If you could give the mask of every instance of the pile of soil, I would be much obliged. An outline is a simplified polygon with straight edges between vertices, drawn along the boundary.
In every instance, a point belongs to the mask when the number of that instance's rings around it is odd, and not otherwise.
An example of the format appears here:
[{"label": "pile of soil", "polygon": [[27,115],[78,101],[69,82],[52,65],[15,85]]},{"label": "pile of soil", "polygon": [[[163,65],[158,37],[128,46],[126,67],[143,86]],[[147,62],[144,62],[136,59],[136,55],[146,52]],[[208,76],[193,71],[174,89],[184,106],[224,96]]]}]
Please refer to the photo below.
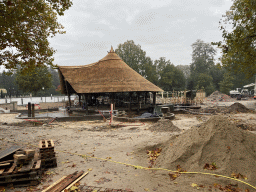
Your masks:
[{"label": "pile of soil", "polygon": [[243,105],[241,103],[237,103],[237,102],[233,104],[229,107],[229,112],[237,112],[244,113],[252,111],[251,110],[247,108]]},{"label": "pile of soil", "polygon": [[216,106],[212,107],[204,108],[199,111],[202,113],[210,113],[214,114],[219,113],[244,113],[251,112],[253,111],[249,109],[244,106],[243,104],[239,103],[235,102],[237,103],[235,103],[228,107],[220,106]]},{"label": "pile of soil", "polygon": [[226,101],[231,99],[231,97],[218,91],[213,92],[210,96],[207,97],[208,100],[215,101]]},{"label": "pile of soil", "polygon": [[181,131],[178,127],[173,124],[171,120],[167,119],[162,119],[160,120],[156,123],[149,127],[150,132],[151,131],[162,132],[179,132]]},{"label": "pile of soil", "polygon": [[[185,132],[179,136],[171,139],[166,143],[165,143],[161,154],[157,160],[156,164],[158,167],[167,168],[171,170],[176,170],[177,164],[187,171],[209,172],[229,176],[233,173],[245,175],[248,179],[247,182],[255,186],[256,184],[256,168],[255,164],[256,160],[256,135],[250,132],[240,129],[228,119],[221,116],[213,116],[206,122]],[[216,170],[207,170],[203,168],[207,164],[218,166]]]}]

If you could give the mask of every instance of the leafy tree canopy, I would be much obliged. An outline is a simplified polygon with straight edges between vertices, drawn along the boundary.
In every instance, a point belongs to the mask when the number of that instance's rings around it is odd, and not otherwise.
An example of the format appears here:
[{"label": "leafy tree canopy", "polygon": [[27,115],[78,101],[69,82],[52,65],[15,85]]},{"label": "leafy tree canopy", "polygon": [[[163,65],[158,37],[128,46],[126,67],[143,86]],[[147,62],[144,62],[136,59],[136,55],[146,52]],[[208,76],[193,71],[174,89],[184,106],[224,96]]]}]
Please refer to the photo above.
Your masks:
[{"label": "leafy tree canopy", "polygon": [[163,57],[159,57],[161,58],[159,60],[155,60],[154,64],[156,67],[158,76],[158,80],[157,85],[161,87],[163,89],[167,91],[178,90],[184,90],[185,86],[185,77],[183,72],[177,67],[173,65],[170,61],[170,60],[165,61],[167,60]]},{"label": "leafy tree canopy", "polygon": [[225,73],[224,76],[223,80],[219,83],[220,85],[220,90],[222,93],[229,94],[229,93],[233,86],[233,79],[234,81],[233,75],[232,77],[229,73]]},{"label": "leafy tree canopy", "polygon": [[198,39],[195,43],[192,44],[192,62],[190,66],[190,76],[188,84],[188,88],[191,89],[198,89],[196,90],[203,89],[208,95],[210,94],[214,91],[215,87],[213,82],[216,81],[217,86],[220,80],[218,78],[220,77],[218,69],[214,62],[214,57],[216,53],[216,51],[211,44],[210,44]]},{"label": "leafy tree canopy", "polygon": [[143,71],[144,71],[143,69],[144,63],[146,59],[146,52],[142,50],[140,45],[136,45],[133,40],[128,40],[128,41],[118,45],[118,47],[115,51],[122,59],[125,63],[129,65],[134,70],[142,75]]},{"label": "leafy tree canopy", "polygon": [[[237,72],[242,71],[249,78],[256,74],[256,12],[256,0],[233,0],[233,4],[230,9],[226,14],[224,20],[220,27],[222,32],[223,42],[212,43],[219,46],[218,47],[222,49],[223,54],[222,59],[222,64],[228,68],[226,69],[237,71]],[[230,25],[232,26],[232,30],[230,30]]]},{"label": "leafy tree canopy", "polygon": [[54,50],[49,46],[48,37],[52,37],[58,33],[64,33],[62,25],[57,22],[57,15],[63,15],[65,10],[67,10],[73,3],[69,0],[19,0],[6,0],[0,2],[0,34],[1,32],[0,41],[0,66],[3,65],[7,69],[12,70],[17,69],[17,65],[21,65],[23,70],[25,71],[36,66],[41,67],[46,64],[53,66],[53,56]]},{"label": "leafy tree canopy", "polygon": [[52,78],[51,74],[46,66],[41,66],[43,67],[35,67],[31,69],[29,73],[23,73],[22,70],[18,70],[16,76],[16,83],[21,90],[25,93],[32,93],[35,95],[40,91],[43,89],[48,89],[52,87]]},{"label": "leafy tree canopy", "polygon": [[141,75],[150,81],[154,83],[156,83],[157,79],[156,74],[156,70],[151,59],[151,58],[146,56],[146,52],[142,50],[140,45],[136,45],[133,40],[128,40],[128,41],[118,45],[118,47],[115,51],[122,59],[126,64],[127,64],[133,69]]},{"label": "leafy tree canopy", "polygon": [[195,84],[196,84],[195,88],[198,90],[204,90],[208,96],[210,94],[214,91],[213,81],[213,78],[209,75],[205,73],[200,73],[195,79]]},{"label": "leafy tree canopy", "polygon": [[206,43],[203,41],[198,39],[195,43],[192,44],[192,50],[193,50],[192,54],[191,73],[209,73],[210,69],[214,66],[214,57],[216,53],[216,51],[213,47],[213,46],[208,43]]}]

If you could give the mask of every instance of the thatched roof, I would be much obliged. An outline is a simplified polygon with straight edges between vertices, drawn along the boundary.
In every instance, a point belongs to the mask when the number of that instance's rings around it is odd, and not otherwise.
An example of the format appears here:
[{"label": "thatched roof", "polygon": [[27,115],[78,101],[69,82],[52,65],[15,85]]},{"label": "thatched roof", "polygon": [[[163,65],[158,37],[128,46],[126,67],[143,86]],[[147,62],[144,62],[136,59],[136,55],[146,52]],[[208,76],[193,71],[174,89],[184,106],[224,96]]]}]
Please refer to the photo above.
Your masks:
[{"label": "thatched roof", "polygon": [[63,93],[67,93],[65,88],[68,88],[69,93],[95,93],[128,92],[157,92],[164,91],[143,77],[131,68],[114,52],[113,48],[111,48],[111,51],[102,59],[95,63],[87,65],[77,66],[58,66],[59,70],[62,92]]}]

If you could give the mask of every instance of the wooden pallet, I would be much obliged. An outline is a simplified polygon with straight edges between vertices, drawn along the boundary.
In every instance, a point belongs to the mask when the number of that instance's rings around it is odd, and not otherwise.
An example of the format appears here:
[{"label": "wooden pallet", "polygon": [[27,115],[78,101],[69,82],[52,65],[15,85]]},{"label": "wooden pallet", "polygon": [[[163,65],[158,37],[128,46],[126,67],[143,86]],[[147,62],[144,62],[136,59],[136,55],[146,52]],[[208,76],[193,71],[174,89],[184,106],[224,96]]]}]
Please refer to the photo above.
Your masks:
[{"label": "wooden pallet", "polygon": [[56,153],[54,152],[42,152],[41,154],[40,152],[41,158],[41,159],[45,159],[54,158]]},{"label": "wooden pallet", "polygon": [[45,149],[54,148],[54,144],[53,140],[40,140],[39,145],[39,149]]},{"label": "wooden pallet", "polygon": [[46,159],[41,159],[42,163],[42,167],[45,168],[52,168],[57,167],[57,161],[56,157],[52,158]]},{"label": "wooden pallet", "polygon": [[47,169],[48,168],[52,168],[57,167],[57,161],[55,155],[54,148],[54,144],[53,140],[41,140],[39,143],[40,158],[42,161],[42,167]]},{"label": "wooden pallet", "polygon": [[38,184],[39,179],[41,175],[41,160],[37,160],[39,161],[32,162],[32,163],[25,166],[19,167],[14,163],[13,164],[9,169],[1,169],[0,172],[0,184],[7,185],[5,184],[10,184],[10,183],[14,185],[17,184],[25,184],[26,186],[29,185],[34,185]]}]

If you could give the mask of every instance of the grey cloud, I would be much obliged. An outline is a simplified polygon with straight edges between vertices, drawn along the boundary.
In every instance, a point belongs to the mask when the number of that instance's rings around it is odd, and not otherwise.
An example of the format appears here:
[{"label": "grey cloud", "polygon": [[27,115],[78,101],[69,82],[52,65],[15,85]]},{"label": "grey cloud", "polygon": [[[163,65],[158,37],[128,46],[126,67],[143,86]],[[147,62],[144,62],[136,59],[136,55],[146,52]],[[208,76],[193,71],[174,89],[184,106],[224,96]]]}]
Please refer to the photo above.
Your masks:
[{"label": "grey cloud", "polygon": [[58,51],[55,55],[55,62],[61,65],[74,65],[94,63],[106,55],[112,44],[115,49],[118,44],[130,40],[134,40],[136,44],[140,44],[142,48],[152,59],[156,59],[160,57],[165,57],[175,64],[189,64],[191,61],[191,55],[192,51],[191,46],[197,39],[201,39],[207,42],[221,40],[221,34],[218,28],[218,22],[222,15],[212,13],[216,9],[224,10],[228,8],[226,0],[160,0],[98,0],[93,1],[85,0],[74,0],[73,5],[65,14],[65,16],[60,18],[60,22],[65,26],[66,34],[62,35],[58,35],[51,40],[51,45]]}]

